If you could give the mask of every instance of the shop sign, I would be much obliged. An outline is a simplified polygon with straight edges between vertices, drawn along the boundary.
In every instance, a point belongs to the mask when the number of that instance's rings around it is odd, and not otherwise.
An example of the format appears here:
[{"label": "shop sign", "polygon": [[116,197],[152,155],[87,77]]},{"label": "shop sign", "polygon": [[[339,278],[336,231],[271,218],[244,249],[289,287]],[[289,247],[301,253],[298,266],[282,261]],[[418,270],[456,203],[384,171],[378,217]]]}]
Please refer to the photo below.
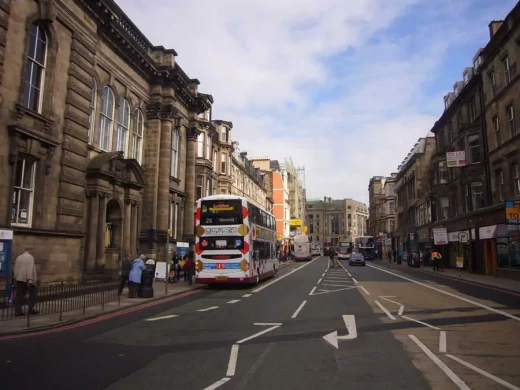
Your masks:
[{"label": "shop sign", "polygon": [[303,221],[300,219],[291,219],[289,222],[290,226],[301,226],[303,225]]},{"label": "shop sign", "polygon": [[468,243],[469,241],[469,234],[466,232],[459,232],[459,242],[462,243]]},{"label": "shop sign", "polygon": [[508,224],[519,225],[520,223],[520,200],[509,200],[505,202],[506,215],[506,219]]},{"label": "shop sign", "polygon": [[465,151],[455,151],[453,152],[449,152],[446,154],[447,162],[447,166],[448,168],[455,167],[461,167],[466,166],[466,160]]},{"label": "shop sign", "polygon": [[434,243],[436,245],[444,245],[448,244],[448,236],[447,229],[445,228],[434,228],[436,229],[432,229],[433,233]]},{"label": "shop sign", "polygon": [[462,257],[456,257],[456,267],[459,268],[463,268],[464,264],[464,258]]}]

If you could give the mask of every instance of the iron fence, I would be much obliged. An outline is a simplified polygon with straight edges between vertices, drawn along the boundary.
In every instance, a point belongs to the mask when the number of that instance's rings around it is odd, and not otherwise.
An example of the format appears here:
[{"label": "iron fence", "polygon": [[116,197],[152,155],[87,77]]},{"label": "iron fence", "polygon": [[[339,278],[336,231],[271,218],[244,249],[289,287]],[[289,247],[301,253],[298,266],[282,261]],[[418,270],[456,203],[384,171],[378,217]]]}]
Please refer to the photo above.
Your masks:
[{"label": "iron fence", "polygon": [[[63,313],[75,310],[82,310],[84,315],[87,308],[95,306],[101,305],[103,310],[106,303],[118,301],[120,297],[118,293],[119,285],[119,281],[103,281],[99,282],[62,282],[45,286],[36,286],[34,291],[28,291],[25,297],[17,297],[15,289],[7,290],[0,290],[0,321],[4,321],[26,317],[27,321],[27,326],[30,326],[30,318],[40,316],[59,314],[59,319],[61,322]],[[20,299],[23,316],[17,316],[15,311],[16,299]],[[36,295],[32,298],[34,301],[34,313],[29,312],[29,302],[31,298],[31,293]]]}]

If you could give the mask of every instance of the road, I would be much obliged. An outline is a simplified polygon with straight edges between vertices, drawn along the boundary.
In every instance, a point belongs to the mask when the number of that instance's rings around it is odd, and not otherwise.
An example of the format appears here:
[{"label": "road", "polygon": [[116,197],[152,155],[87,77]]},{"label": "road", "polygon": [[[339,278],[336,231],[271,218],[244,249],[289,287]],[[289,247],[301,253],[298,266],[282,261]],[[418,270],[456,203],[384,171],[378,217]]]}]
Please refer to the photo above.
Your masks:
[{"label": "road", "polygon": [[399,269],[388,267],[381,262],[368,263],[367,267],[350,267],[344,262],[341,268],[327,269],[327,259],[320,257],[311,262],[286,266],[275,278],[250,288],[207,289],[197,294],[81,327],[55,333],[0,341],[0,370],[2,389],[132,390],[149,389],[298,389],[481,389],[520,388],[520,298],[506,293],[409,270],[404,266]]}]

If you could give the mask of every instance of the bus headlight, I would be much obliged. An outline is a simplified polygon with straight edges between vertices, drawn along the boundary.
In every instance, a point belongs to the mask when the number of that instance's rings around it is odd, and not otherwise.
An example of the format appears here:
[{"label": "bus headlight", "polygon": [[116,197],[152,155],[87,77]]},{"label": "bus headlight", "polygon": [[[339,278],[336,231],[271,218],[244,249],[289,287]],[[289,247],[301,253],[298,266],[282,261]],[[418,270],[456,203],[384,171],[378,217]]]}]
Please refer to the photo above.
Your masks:
[{"label": "bus headlight", "polygon": [[201,272],[203,269],[203,262],[201,260],[197,260],[195,266],[195,268],[197,272]]},{"label": "bus headlight", "polygon": [[244,272],[248,271],[249,269],[249,264],[247,260],[245,259],[243,259],[240,263],[240,269]]}]

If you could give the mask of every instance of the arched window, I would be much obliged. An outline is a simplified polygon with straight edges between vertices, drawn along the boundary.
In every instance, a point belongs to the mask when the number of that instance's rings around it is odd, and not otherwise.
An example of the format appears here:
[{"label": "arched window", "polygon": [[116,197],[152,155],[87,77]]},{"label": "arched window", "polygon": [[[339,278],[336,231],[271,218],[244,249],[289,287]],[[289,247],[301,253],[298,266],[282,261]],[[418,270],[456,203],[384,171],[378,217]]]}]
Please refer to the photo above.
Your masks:
[{"label": "arched window", "polygon": [[95,114],[97,99],[97,83],[95,78],[92,78],[92,85],[91,94],[90,109],[89,124],[88,139],[89,145],[93,143],[95,128]]},{"label": "arched window", "polygon": [[177,178],[178,176],[178,170],[179,152],[179,148],[180,138],[179,129],[175,128],[172,130],[171,151],[171,164],[170,175],[173,177]]},{"label": "arched window", "polygon": [[42,93],[44,85],[44,79],[47,50],[47,37],[42,27],[38,24],[32,24],[30,30],[28,40],[28,51],[24,76],[24,86],[22,100],[23,105],[36,112],[41,113],[42,109]]},{"label": "arched window", "polygon": [[133,130],[132,146],[131,157],[137,160],[142,165],[142,149],[143,145],[144,125],[144,117],[142,112],[139,108],[136,112],[136,125]]},{"label": "arched window", "polygon": [[124,151],[125,158],[127,155],[127,147],[128,135],[130,124],[130,105],[126,99],[122,98],[119,103],[118,118],[116,133],[116,140],[115,151]]},{"label": "arched window", "polygon": [[197,153],[197,157],[202,158],[204,157],[204,143],[205,133],[201,132],[198,136],[197,142],[198,144]]},{"label": "arched window", "polygon": [[113,124],[114,114],[114,96],[113,92],[110,87],[106,86],[103,89],[100,111],[99,134],[99,148],[105,151],[110,151],[111,133]]}]

